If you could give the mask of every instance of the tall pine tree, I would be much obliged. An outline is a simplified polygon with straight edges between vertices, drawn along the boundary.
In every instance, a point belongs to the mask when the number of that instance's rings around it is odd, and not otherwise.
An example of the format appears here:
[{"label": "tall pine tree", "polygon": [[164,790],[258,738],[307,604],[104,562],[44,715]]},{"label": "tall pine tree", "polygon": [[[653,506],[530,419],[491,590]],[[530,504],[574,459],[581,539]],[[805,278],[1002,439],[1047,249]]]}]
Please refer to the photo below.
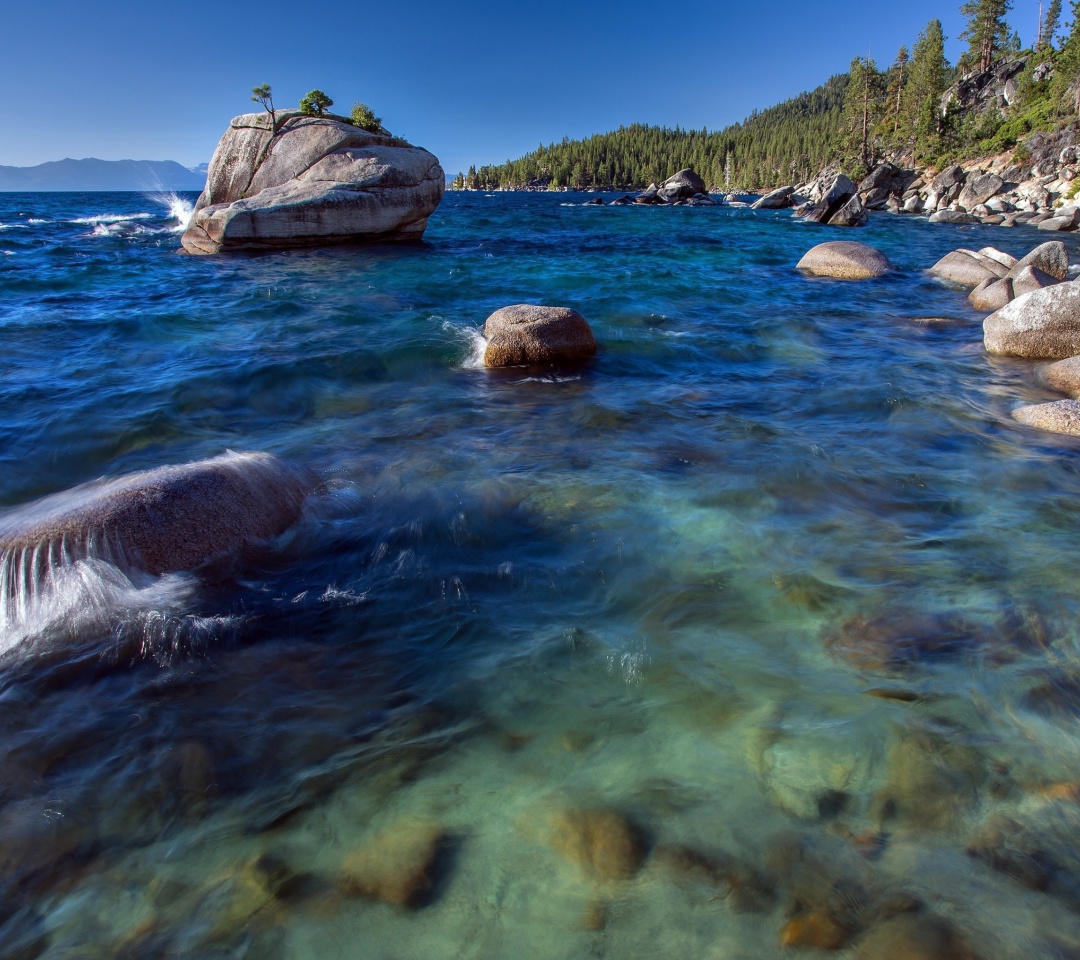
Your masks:
[{"label": "tall pine tree", "polygon": [[1011,8],[1010,0],[968,0],[959,9],[969,20],[960,38],[968,41],[969,47],[960,60],[961,69],[971,71],[987,71],[996,58],[996,54],[1009,45],[1010,31],[1004,17]]},{"label": "tall pine tree", "polygon": [[917,163],[932,150],[940,133],[940,120],[939,101],[945,90],[949,70],[944,51],[944,37],[940,21],[936,18],[931,20],[920,34],[915,45],[909,71],[909,81],[904,91],[901,123],[902,141],[910,145],[913,162]]},{"label": "tall pine tree", "polygon": [[864,176],[878,158],[874,132],[883,112],[884,88],[883,79],[872,58],[856,57],[850,62],[849,81],[845,97],[841,123],[841,148],[844,159],[857,164],[856,177]]}]

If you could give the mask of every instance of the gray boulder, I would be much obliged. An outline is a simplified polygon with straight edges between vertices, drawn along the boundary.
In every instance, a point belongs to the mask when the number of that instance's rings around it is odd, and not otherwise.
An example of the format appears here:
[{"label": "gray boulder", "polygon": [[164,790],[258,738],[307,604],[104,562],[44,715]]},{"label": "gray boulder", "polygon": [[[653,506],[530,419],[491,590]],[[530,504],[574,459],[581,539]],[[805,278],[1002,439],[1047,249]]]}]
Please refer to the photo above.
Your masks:
[{"label": "gray boulder", "polygon": [[792,196],[794,193],[794,186],[785,186],[772,191],[750,204],[752,209],[778,209],[792,206]]},{"label": "gray boulder", "polygon": [[435,155],[397,138],[367,132],[338,119],[308,117],[293,111],[279,112],[277,131],[272,131],[268,114],[248,114],[234,118],[218,145],[208,171],[207,183],[181,241],[189,253],[212,253],[236,249],[264,249],[366,240],[418,240],[445,191],[445,175]]},{"label": "gray boulder", "polygon": [[954,164],[941,171],[931,182],[931,188],[935,193],[942,195],[957,188],[961,187],[965,179],[965,174],[962,168],[958,164]]},{"label": "gray boulder", "polygon": [[984,203],[998,193],[1004,185],[1002,178],[992,173],[984,173],[968,177],[957,199],[958,203],[969,211],[974,207]]},{"label": "gray boulder", "polygon": [[680,199],[688,199],[697,195],[707,195],[706,183],[691,168],[685,168],[663,182],[658,189],[657,193],[662,200],[669,202]]},{"label": "gray boulder", "polygon": [[947,209],[935,211],[928,219],[932,223],[970,224],[979,222],[978,218],[971,214],[964,212]]},{"label": "gray boulder", "polygon": [[884,254],[869,245],[852,241],[831,241],[817,245],[809,250],[797,264],[797,269],[806,271],[814,275],[842,279],[867,279],[881,276],[892,270],[892,264]]},{"label": "gray boulder", "polygon": [[975,287],[987,280],[1001,279],[1008,271],[990,257],[981,257],[974,251],[960,249],[948,253],[929,269],[930,274],[944,281],[960,286]]},{"label": "gray boulder", "polygon": [[892,197],[903,194],[916,177],[915,172],[902,169],[891,163],[886,162],[879,165],[858,184],[857,192],[866,208],[871,210],[884,208]]},{"label": "gray boulder", "polygon": [[1041,244],[1024,257],[1012,268],[1010,275],[1014,276],[1026,266],[1032,266],[1053,277],[1063,281],[1067,277],[1069,262],[1067,249],[1062,241],[1054,240]]},{"label": "gray boulder", "polygon": [[1080,400],[1067,399],[1054,402],[1022,406],[1013,411],[1013,418],[1020,423],[1054,433],[1076,436],[1080,436]]},{"label": "gray boulder", "polygon": [[501,308],[489,316],[485,324],[484,335],[487,341],[483,362],[489,367],[499,367],[579,361],[595,355],[597,346],[592,330],[583,315],[569,308],[520,304]]},{"label": "gray boulder", "polygon": [[1080,283],[1061,283],[1020,296],[984,320],[984,344],[989,353],[1036,359],[1058,360],[1080,354]]},{"label": "gray boulder", "polygon": [[1027,265],[1016,271],[1015,275],[1010,278],[1014,292],[1014,296],[1019,296],[1062,282],[1057,278],[1053,277],[1037,268]]},{"label": "gray boulder", "polygon": [[19,557],[26,576],[42,576],[45,567],[84,558],[105,559],[127,570],[140,570],[155,575],[198,568],[208,562],[237,555],[258,542],[281,534],[298,520],[307,496],[319,487],[319,479],[306,469],[267,453],[231,453],[180,466],[168,466],[111,479],[95,481],[15,509],[0,518],[0,554]]},{"label": "gray boulder", "polygon": [[868,213],[858,194],[852,196],[834,213],[830,217],[827,223],[831,226],[861,226],[866,224],[868,220]]}]

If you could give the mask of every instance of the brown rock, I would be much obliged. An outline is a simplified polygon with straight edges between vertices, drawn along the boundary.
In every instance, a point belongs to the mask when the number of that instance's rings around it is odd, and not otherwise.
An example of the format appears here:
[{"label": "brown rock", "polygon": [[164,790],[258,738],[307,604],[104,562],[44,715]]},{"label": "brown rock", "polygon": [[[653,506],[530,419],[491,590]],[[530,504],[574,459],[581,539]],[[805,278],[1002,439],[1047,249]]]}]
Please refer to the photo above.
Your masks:
[{"label": "brown rock", "polygon": [[1080,356],[1074,356],[1044,366],[1039,372],[1040,379],[1049,387],[1075,399],[1080,397]]},{"label": "brown rock", "polygon": [[969,296],[969,300],[974,308],[981,311],[991,312],[999,309],[1012,300],[1014,296],[1012,281],[1007,278],[1001,279],[993,279],[988,277],[972,290]]},{"label": "brown rock", "polygon": [[341,885],[348,892],[396,906],[421,907],[434,882],[433,873],[439,850],[446,838],[445,828],[434,820],[416,817],[403,817],[388,826],[361,847],[348,855],[343,863]]},{"label": "brown rock", "polygon": [[900,914],[874,927],[858,944],[855,951],[855,960],[978,960],[977,956],[959,933],[945,920],[930,915]]},{"label": "brown rock", "polygon": [[192,569],[214,559],[234,555],[257,542],[282,534],[298,519],[307,495],[320,485],[313,473],[267,453],[230,453],[213,459],[156,469],[107,480],[92,482],[15,509],[0,519],[0,554],[23,551],[27,574],[40,574],[42,570],[30,570],[30,565],[60,562],[64,554],[69,558],[96,556],[155,574]]},{"label": "brown rock", "polygon": [[1022,406],[1013,411],[1012,417],[1020,423],[1050,432],[1080,437],[1080,400],[1068,399],[1054,402]]},{"label": "brown rock", "polygon": [[581,313],[568,308],[519,304],[502,308],[489,316],[485,324],[484,335],[488,342],[484,357],[485,366],[500,367],[583,360],[596,354],[598,348],[591,329]]},{"label": "brown rock", "polygon": [[594,899],[587,902],[582,922],[583,929],[590,932],[598,932],[604,929],[607,923],[608,909],[606,902],[601,899]]},{"label": "brown rock", "polygon": [[826,950],[836,950],[843,946],[851,932],[835,918],[824,912],[811,911],[797,915],[786,922],[780,933],[780,946],[785,947],[808,947]]},{"label": "brown rock", "polygon": [[865,279],[879,277],[890,271],[893,266],[885,255],[871,246],[853,241],[831,241],[819,244],[808,251],[797,264],[797,268],[815,275],[843,279]]},{"label": "brown rock", "polygon": [[825,636],[825,643],[832,653],[859,669],[882,670],[901,667],[922,660],[953,655],[978,642],[978,637],[964,622],[954,617],[895,608],[882,611],[869,618],[866,614],[854,614]]},{"label": "brown rock", "polygon": [[597,809],[570,809],[559,812],[552,818],[550,840],[554,849],[567,860],[580,866],[590,875],[602,881],[625,880],[634,875],[640,867],[644,857],[644,852],[638,833],[630,822],[613,810],[601,808]]}]

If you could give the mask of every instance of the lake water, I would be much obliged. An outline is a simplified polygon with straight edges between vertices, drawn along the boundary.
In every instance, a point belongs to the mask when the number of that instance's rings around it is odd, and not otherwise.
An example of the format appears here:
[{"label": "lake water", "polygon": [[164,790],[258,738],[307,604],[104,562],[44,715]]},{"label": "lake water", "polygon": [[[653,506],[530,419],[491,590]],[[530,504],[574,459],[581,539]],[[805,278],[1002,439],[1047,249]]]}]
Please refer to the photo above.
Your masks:
[{"label": "lake water", "polygon": [[[753,958],[815,954],[812,943],[870,959],[902,928],[930,945],[918,957],[1080,957],[1080,590],[1074,570],[1080,538],[1080,442],[1016,425],[1011,409],[1054,396],[1036,383],[1032,364],[986,356],[978,312],[922,271],[950,249],[994,245],[1019,257],[1048,237],[1030,228],[958,227],[881,214],[856,233],[795,222],[786,211],[584,206],[574,194],[447,194],[420,245],[337,248],[221,258],[178,255],[180,218],[194,199],[123,194],[0,194],[0,509],[5,510],[89,480],[241,450],[269,451],[309,465],[326,484],[296,528],[241,566],[147,579],[84,563],[33,608],[0,624],[0,957],[503,958]],[[601,343],[595,363],[571,371],[483,369],[481,325],[496,308],[521,301],[576,307]],[[849,282],[803,277],[793,267],[812,244],[857,238],[883,250],[898,269],[880,280]]]}]

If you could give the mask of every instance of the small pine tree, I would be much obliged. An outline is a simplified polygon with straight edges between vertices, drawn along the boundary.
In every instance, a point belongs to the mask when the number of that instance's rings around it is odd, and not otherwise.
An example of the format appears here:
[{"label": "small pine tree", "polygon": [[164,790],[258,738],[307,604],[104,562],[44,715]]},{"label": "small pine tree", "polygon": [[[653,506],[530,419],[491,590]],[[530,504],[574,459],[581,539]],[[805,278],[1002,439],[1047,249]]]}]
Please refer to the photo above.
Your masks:
[{"label": "small pine tree", "polygon": [[386,133],[381,118],[375,116],[372,110],[365,104],[357,101],[353,106],[351,113],[351,121],[353,125],[372,133],[382,134]]},{"label": "small pine tree", "polygon": [[320,117],[324,116],[327,109],[332,106],[334,101],[328,97],[325,93],[318,89],[314,89],[307,94],[299,103],[299,108],[300,112],[306,115]]},{"label": "small pine tree", "polygon": [[277,128],[276,113],[272,97],[271,86],[268,84],[264,84],[252,88],[252,93],[251,100],[262,105],[266,111],[270,114],[272,123],[272,132],[276,132]]}]

